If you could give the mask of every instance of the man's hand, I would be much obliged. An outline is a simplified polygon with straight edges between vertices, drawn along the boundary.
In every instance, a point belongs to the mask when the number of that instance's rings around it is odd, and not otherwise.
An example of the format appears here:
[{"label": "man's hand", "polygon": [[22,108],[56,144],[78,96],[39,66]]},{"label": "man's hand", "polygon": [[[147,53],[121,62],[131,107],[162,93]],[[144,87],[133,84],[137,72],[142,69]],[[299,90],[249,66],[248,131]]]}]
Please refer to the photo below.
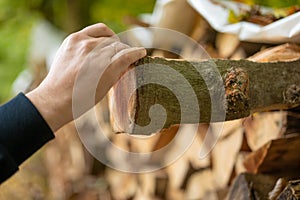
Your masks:
[{"label": "man's hand", "polygon": [[[88,27],[78,32],[69,35],[64,41],[57,53],[49,73],[43,82],[35,89],[26,95],[36,107],[54,132],[73,119],[72,106],[73,100],[83,102],[88,95],[95,93],[95,97],[88,97],[93,99],[93,105],[101,100],[113,85],[132,63],[145,56],[146,52],[144,48],[132,48],[120,42],[114,32],[105,25],[100,23]],[[81,107],[79,114],[82,114],[92,107],[88,104]],[[73,93],[75,90],[77,94],[75,100]]]}]

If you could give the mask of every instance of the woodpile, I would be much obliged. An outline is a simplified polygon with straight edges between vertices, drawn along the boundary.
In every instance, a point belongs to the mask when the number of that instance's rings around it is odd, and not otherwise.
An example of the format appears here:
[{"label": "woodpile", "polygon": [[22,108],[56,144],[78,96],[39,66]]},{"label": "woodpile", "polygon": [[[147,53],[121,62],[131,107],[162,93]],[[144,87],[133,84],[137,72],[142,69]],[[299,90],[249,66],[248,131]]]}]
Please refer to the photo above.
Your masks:
[{"label": "woodpile", "polygon": [[[299,199],[300,159],[298,154],[299,148],[299,102],[292,101],[296,104],[285,107],[267,106],[254,109],[244,116],[234,116],[238,119],[225,122],[223,129],[216,144],[203,160],[199,159],[199,152],[203,144],[208,129],[214,129],[213,125],[203,124],[199,127],[196,137],[191,146],[181,157],[172,164],[153,173],[148,173],[148,182],[138,181],[140,185],[136,185],[136,192],[133,199],[220,199]],[[300,61],[300,46],[292,43],[274,45],[239,41],[235,35],[215,32],[201,17],[197,16],[196,23],[192,32],[187,33],[185,28],[182,32],[189,35],[195,40],[202,45],[212,58],[220,58],[228,61],[246,59],[256,63],[255,72],[261,75],[265,72],[259,65],[265,63],[270,71],[258,81],[266,87],[260,95],[252,94],[265,103],[270,96],[273,100],[273,92],[282,95],[282,90],[272,88],[275,82],[284,85],[292,78],[294,83],[299,85],[300,77],[299,72],[291,73],[281,80],[276,78],[272,81],[267,81],[267,76],[276,71],[272,65],[279,62],[289,64]],[[115,106],[111,107],[112,126],[116,132],[134,132],[128,125],[128,119],[141,125],[149,123],[148,111],[150,106],[145,104],[151,104],[151,91],[155,89],[150,86],[140,93],[134,93],[136,100],[131,100],[129,106],[124,102],[118,102],[119,97],[111,93],[110,100],[121,107],[120,111]],[[177,129],[176,120],[172,121],[161,131],[153,136],[159,135],[159,139],[155,139],[156,143],[149,143],[153,151],[164,147],[176,138]],[[169,66],[185,61],[179,60],[172,60],[177,57],[162,50],[154,50],[152,55],[172,59],[171,61],[158,58],[141,61],[141,63],[165,63]],[[195,58],[192,49],[182,49],[183,57]],[[165,104],[167,112],[173,101],[166,95]],[[297,87],[292,87],[296,95],[298,100],[300,94]],[[281,77],[285,75],[283,65],[278,72]],[[134,84],[135,77],[130,78],[127,85]],[[167,114],[173,117],[177,113],[171,111]],[[294,65],[293,70],[298,70],[299,63]],[[140,102],[140,107],[135,107],[134,102]],[[175,29],[180,32],[180,23]],[[143,144],[144,148],[151,149],[148,145]],[[171,155],[173,152],[166,152],[166,156]],[[180,65],[181,69],[184,72],[184,65]],[[251,87],[257,82],[250,82]],[[138,175],[132,175],[141,180]],[[122,94],[126,96],[126,89]],[[198,63],[205,62],[199,59]],[[120,137],[118,134],[111,137]],[[277,75],[271,75],[272,79]],[[189,134],[188,128],[185,134]],[[146,191],[142,195],[140,191]],[[170,15],[168,19],[173,19]],[[142,111],[137,109],[146,109]],[[118,190],[117,186],[114,191]],[[284,99],[283,95],[280,99]],[[149,187],[148,191],[145,187]]]},{"label": "woodpile", "polygon": [[[197,135],[190,148],[177,160],[172,164],[156,172],[147,174],[148,178],[145,182],[139,177],[145,175],[130,175],[137,177],[137,181],[141,184],[135,186],[137,191],[132,199],[253,199],[299,199],[299,180],[300,158],[298,154],[299,148],[299,101],[292,106],[276,108],[272,111],[272,106],[267,106],[263,109],[253,109],[248,116],[234,116],[238,118],[244,118],[225,122],[223,129],[218,141],[210,153],[202,161],[198,156],[208,129],[213,129],[213,125],[203,124],[199,127]],[[198,30],[192,33],[192,37],[205,47],[212,57],[233,60],[247,59],[256,63],[264,63],[269,66],[279,62],[291,64],[300,60],[300,47],[296,44],[289,43],[281,45],[256,44],[238,41],[233,35],[222,33],[215,33],[214,39],[207,40],[207,33],[213,32],[209,25],[203,26],[204,22],[200,20],[201,27],[206,27],[205,34]],[[178,128],[174,121],[165,127],[171,126],[154,135],[154,137],[160,136],[148,144],[144,143],[137,152],[142,152],[144,148],[156,150],[168,145],[176,136]],[[123,113],[118,113],[118,109],[111,107],[112,125],[117,132],[125,132],[129,130],[126,126],[127,113],[134,104],[127,106],[124,102],[120,102]],[[274,96],[270,93],[281,91],[276,89],[271,89],[274,85],[276,78],[271,83],[263,79],[258,82],[265,84],[266,88],[263,95],[255,96],[264,102],[265,96]],[[292,78],[294,83],[299,84],[300,74],[296,71],[277,83],[286,84]],[[140,93],[145,94],[145,99],[139,95],[139,102],[148,103],[146,98],[152,96],[147,93]],[[168,53],[160,53],[156,50],[153,54],[167,57]],[[278,73],[282,76],[285,67],[281,67]],[[192,55],[192,50],[184,49],[182,50]],[[298,99],[300,93],[298,89],[294,88]],[[122,187],[115,186],[114,191],[122,190]],[[268,75],[276,68],[270,66]],[[116,96],[109,97],[116,103]],[[292,68],[297,71],[298,63]],[[166,152],[166,156],[171,155],[173,152]],[[261,73],[258,65],[256,73]],[[115,138],[120,137],[119,134],[111,136]],[[174,55],[169,56],[174,60]],[[165,102],[171,102],[169,98]],[[132,118],[135,114],[129,114]],[[189,134],[188,128],[185,134]],[[155,61],[150,59],[149,63]],[[135,108],[131,110],[138,112]],[[197,32],[200,37],[197,39]],[[162,62],[157,57],[158,62]],[[173,60],[170,62],[178,62]],[[174,112],[169,115],[174,115]]]}]

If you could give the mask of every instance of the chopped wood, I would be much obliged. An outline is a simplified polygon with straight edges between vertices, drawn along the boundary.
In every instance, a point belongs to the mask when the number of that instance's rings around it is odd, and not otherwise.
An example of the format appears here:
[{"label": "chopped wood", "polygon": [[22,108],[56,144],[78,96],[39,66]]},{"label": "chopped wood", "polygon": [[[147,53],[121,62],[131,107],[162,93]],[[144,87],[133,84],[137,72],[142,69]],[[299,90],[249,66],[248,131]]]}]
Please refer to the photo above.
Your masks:
[{"label": "chopped wood", "polygon": [[289,43],[281,45],[275,47],[269,48],[259,52],[249,58],[248,59],[248,60],[264,62],[286,61],[290,61],[299,59],[300,57],[300,46],[295,44]]},{"label": "chopped wood", "polygon": [[[214,179],[217,180],[216,189],[223,188],[227,186],[229,182],[231,174],[234,169],[234,167],[238,153],[240,150],[243,138],[243,129],[242,125],[239,120],[233,120],[235,121],[226,122],[224,125],[221,137],[212,150],[211,157],[212,155],[212,170]],[[223,139],[224,134],[226,136]]]},{"label": "chopped wood", "polygon": [[232,60],[236,60],[245,59],[247,56],[245,51],[242,47],[238,47],[240,48],[237,48],[235,52],[234,52],[230,58]]},{"label": "chopped wood", "polygon": [[162,199],[166,199],[166,195],[167,195],[166,193],[168,185],[168,177],[166,173],[162,170],[158,170],[160,171],[156,172],[157,176],[155,178],[155,196],[160,198]]},{"label": "chopped wood", "polygon": [[298,133],[300,132],[300,125],[299,127],[300,121],[300,106],[297,107],[292,109],[290,109],[288,110],[287,117],[287,122],[285,135],[289,134]]},{"label": "chopped wood", "polygon": [[121,172],[110,168],[107,168],[105,174],[105,178],[109,184],[110,189],[113,199],[129,199],[135,196],[139,186],[135,175],[133,174]]},{"label": "chopped wood", "polygon": [[244,164],[248,172],[255,173],[275,174],[284,176],[289,177],[294,177],[296,178],[300,176],[300,170],[299,172],[300,164],[300,153],[296,153],[300,151],[300,134],[291,135],[291,136],[270,141],[256,151],[253,152],[245,159]]},{"label": "chopped wood", "polygon": [[247,172],[247,170],[244,165],[244,161],[245,159],[249,154],[249,152],[247,152],[241,151],[237,156],[235,166],[235,170],[234,172],[236,175],[239,174],[246,172]]},{"label": "chopped wood", "polygon": [[166,171],[168,175],[169,179],[167,197],[167,199],[172,199],[177,200],[184,199],[183,196],[184,196],[184,192],[181,188],[181,187],[184,182],[185,177],[188,172],[189,168],[189,164],[184,156],[181,157],[181,158],[177,160],[173,163],[165,168]]},{"label": "chopped wood", "polygon": [[218,51],[220,56],[223,58],[229,58],[235,51],[236,50],[240,43],[240,41],[237,35],[236,34],[222,33],[218,33],[216,39],[216,47]]},{"label": "chopped wood", "polygon": [[187,184],[187,188],[184,199],[205,199],[203,198],[206,193],[210,191],[215,191],[216,187],[216,181],[215,181],[211,170],[207,169],[193,174],[190,178]]},{"label": "chopped wood", "polygon": [[230,200],[234,199],[237,200],[244,200],[263,199],[268,199],[268,194],[273,188],[277,179],[276,177],[266,175],[258,174],[256,175],[248,173],[243,173],[238,176],[235,180],[231,187],[227,196],[227,199]]},{"label": "chopped wood", "polygon": [[286,123],[286,112],[282,111],[280,112],[270,112],[256,113],[252,116],[245,119],[243,125],[244,123],[245,133],[247,138],[247,142],[251,150],[254,151],[258,149],[266,143],[273,139],[276,139],[284,135]]},{"label": "chopped wood", "polygon": [[164,131],[159,132],[160,137],[159,138],[157,142],[154,147],[153,151],[159,150],[160,149],[166,146],[167,145],[173,140],[177,133],[179,128],[179,125],[174,125],[167,129],[162,130]]},{"label": "chopped wood", "polygon": [[[189,35],[191,34],[195,26],[196,20],[198,14],[189,4],[186,0],[177,0],[173,1],[165,1],[165,3],[161,3],[162,7],[156,12],[160,12],[159,19],[156,20],[152,25],[156,27],[171,29],[172,30],[177,31],[184,34]],[[154,43],[160,45],[164,45],[165,48],[166,46],[170,47],[166,49],[172,49],[174,43],[167,43],[165,35],[159,34],[154,34]]]},{"label": "chopped wood", "polygon": [[[116,84],[110,93],[110,107],[112,123],[115,132],[125,132],[137,134],[151,134],[156,132],[162,128],[166,128],[174,124],[185,123],[202,123],[224,121],[224,118],[220,114],[226,106],[226,120],[231,120],[246,117],[253,113],[258,111],[279,110],[292,108],[300,104],[300,67],[299,69],[300,60],[288,62],[262,63],[253,62],[245,60],[236,61],[228,60],[213,60],[197,62],[190,62],[182,60],[168,60],[161,58],[157,58],[145,57],[137,63],[138,68],[133,68],[134,72],[127,76]],[[162,114],[156,115],[157,111],[154,111],[153,124],[148,114],[150,107],[157,104],[161,105],[166,110],[166,116]],[[211,99],[210,94],[207,88],[206,82],[210,82],[214,99],[218,99],[215,112],[211,114]],[[185,97],[184,102],[178,102],[178,97],[166,87],[159,84],[160,80],[176,88],[176,93]],[[190,84],[198,102],[198,105],[194,105],[193,94],[187,94]],[[214,77],[212,70],[215,65],[221,74],[221,77]],[[159,79],[157,84],[144,84],[146,80],[156,80]],[[131,90],[137,85],[141,86],[131,95]],[[170,76],[170,71],[164,69],[176,71],[175,75]],[[164,121],[164,117],[166,120],[162,127],[156,127]],[[195,106],[199,106],[200,114],[195,110]],[[225,89],[225,94],[223,93],[224,89],[221,82],[224,81]],[[147,129],[140,129],[148,124]],[[157,68],[164,68],[158,72],[157,74]],[[212,114],[216,117],[211,121]],[[264,84],[267,82],[273,84]]]},{"label": "chopped wood", "polygon": [[[56,133],[56,139],[52,141],[45,146],[44,154],[43,156],[45,164],[44,168],[45,168],[49,185],[48,194],[50,199],[63,199],[67,197],[74,189],[80,191],[85,189],[85,183],[84,178],[87,172],[91,168],[92,162],[92,158],[87,154],[85,149],[82,144],[76,132],[75,124],[72,122],[65,126]],[[85,128],[90,128],[88,124]]]},{"label": "chopped wood", "polygon": [[299,200],[300,198],[300,180],[295,180],[293,181],[289,181],[288,185],[286,187],[283,191],[279,196],[277,199],[278,200]]},{"label": "chopped wood", "polygon": [[155,186],[157,173],[153,172],[148,172],[150,173],[142,173],[137,175],[138,177],[139,188],[135,197],[135,199],[153,199],[153,197],[155,193]]},{"label": "chopped wood", "polygon": [[268,196],[269,200],[276,200],[277,198],[284,189],[286,187],[287,183],[285,179],[283,178],[279,178],[276,183],[273,189],[271,189],[273,190],[269,192]]}]

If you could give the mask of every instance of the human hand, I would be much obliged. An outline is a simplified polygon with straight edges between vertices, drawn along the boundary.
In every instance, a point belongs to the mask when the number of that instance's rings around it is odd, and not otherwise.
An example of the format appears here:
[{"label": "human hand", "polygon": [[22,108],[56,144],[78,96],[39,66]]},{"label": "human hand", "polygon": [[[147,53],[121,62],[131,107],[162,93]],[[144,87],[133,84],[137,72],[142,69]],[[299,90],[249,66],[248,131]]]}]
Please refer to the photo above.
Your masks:
[{"label": "human hand", "polygon": [[[67,123],[73,120],[72,105],[74,101],[82,103],[76,117],[90,109],[95,103],[99,102],[130,65],[146,55],[145,48],[132,48],[120,42],[114,32],[105,25],[100,23],[88,27],[78,32],[72,34],[67,37],[62,44],[57,53],[48,75],[38,87],[26,95],[36,107],[47,122],[50,127],[54,132]],[[96,93],[92,104],[85,104],[86,98],[94,98],[89,95]],[[74,96],[74,91],[78,94]]]}]

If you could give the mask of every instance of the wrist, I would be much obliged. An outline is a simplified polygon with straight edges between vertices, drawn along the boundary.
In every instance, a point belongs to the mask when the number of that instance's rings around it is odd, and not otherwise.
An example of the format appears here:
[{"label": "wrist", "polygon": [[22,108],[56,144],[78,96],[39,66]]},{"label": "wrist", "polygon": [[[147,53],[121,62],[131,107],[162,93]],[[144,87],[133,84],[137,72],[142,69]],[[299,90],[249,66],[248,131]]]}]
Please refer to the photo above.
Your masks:
[{"label": "wrist", "polygon": [[72,120],[67,118],[69,117],[66,117],[67,110],[66,112],[63,108],[65,107],[60,103],[64,101],[62,99],[59,103],[59,101],[56,102],[59,98],[51,96],[51,94],[49,93],[44,93],[42,89],[38,88],[36,88],[30,92],[26,94],[25,94],[29,100],[30,100],[40,113],[47,123],[53,132],[55,132],[68,122]]}]

